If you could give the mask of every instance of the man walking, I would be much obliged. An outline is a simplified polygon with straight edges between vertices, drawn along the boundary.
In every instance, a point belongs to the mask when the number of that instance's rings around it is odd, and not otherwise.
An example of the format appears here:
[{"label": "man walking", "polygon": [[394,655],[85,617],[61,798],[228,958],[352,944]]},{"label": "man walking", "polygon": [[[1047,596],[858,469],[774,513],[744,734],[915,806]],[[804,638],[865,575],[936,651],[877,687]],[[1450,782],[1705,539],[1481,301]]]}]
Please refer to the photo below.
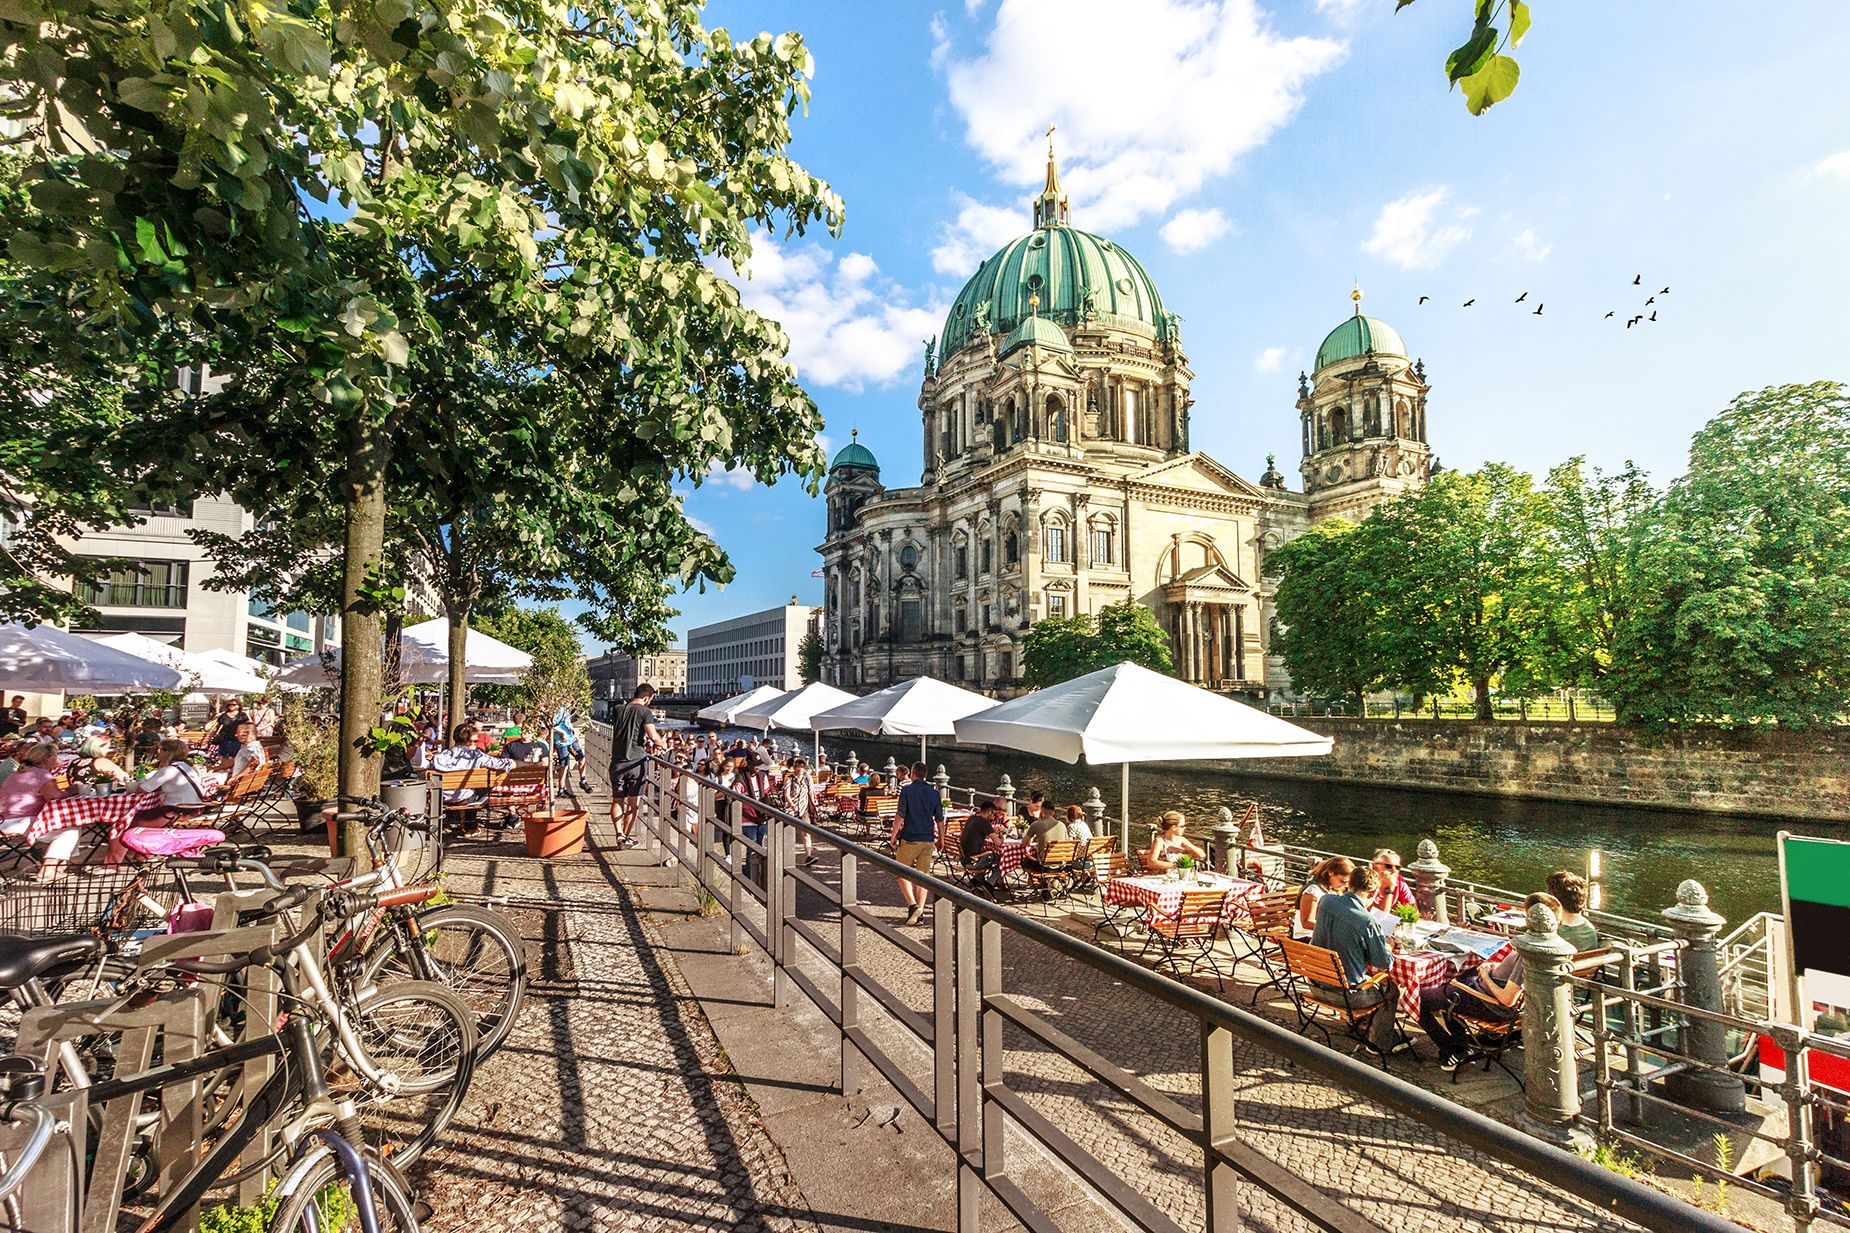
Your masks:
[{"label": "man walking", "polygon": [[647,755],[664,745],[654,725],[650,704],[655,692],[653,686],[641,682],[630,700],[612,715],[611,818],[618,845],[626,848],[636,846],[633,834],[647,768]]},{"label": "man walking", "polygon": [[[937,789],[926,782],[927,766],[921,761],[912,765],[909,782],[901,789],[890,840],[902,865],[922,873],[929,873],[938,826],[943,821],[943,806]],[[921,883],[902,875],[899,882],[900,891],[909,910],[904,925],[916,925],[923,917],[929,896],[929,890]]]}]

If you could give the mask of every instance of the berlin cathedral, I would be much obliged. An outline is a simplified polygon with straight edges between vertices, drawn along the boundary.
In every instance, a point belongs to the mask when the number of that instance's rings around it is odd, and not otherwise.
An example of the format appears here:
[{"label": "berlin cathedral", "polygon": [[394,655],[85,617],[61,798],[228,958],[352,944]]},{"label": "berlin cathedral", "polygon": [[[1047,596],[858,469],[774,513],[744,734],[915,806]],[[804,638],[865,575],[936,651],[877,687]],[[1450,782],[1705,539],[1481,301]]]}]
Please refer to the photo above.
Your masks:
[{"label": "berlin cathedral", "polygon": [[1373,505],[1426,480],[1434,465],[1427,439],[1425,373],[1391,327],[1354,309],[1319,345],[1312,374],[1299,380],[1303,491],[1292,491],[1272,460],[1256,485],[1190,445],[1192,373],[1178,323],[1139,261],[1112,241],[1072,227],[1051,148],[1045,185],[1032,204],[1033,228],[982,263],[957,296],[936,346],[928,345],[919,397],[924,468],[917,485],[886,487],[874,454],[856,439],[836,453],[827,476],[823,680],[860,691],[923,675],[1004,695],[1020,688],[1022,638],[1035,621],[1086,613],[1131,598],[1151,608],[1170,638],[1177,676],[1207,688],[1258,695],[1290,685],[1271,647],[1272,596],[1262,567],[1265,553],[1328,516],[1362,517]]}]

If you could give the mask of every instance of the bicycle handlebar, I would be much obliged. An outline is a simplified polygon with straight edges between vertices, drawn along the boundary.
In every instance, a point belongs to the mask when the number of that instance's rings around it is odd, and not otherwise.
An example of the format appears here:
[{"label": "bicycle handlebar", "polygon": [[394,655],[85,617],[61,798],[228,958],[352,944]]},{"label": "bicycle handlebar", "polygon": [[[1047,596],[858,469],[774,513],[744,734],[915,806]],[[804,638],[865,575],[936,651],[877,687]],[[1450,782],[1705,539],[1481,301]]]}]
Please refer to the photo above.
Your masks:
[{"label": "bicycle handlebar", "polygon": [[0,1175],[0,1200],[4,1200],[16,1190],[34,1166],[50,1141],[56,1127],[56,1120],[51,1112],[35,1104],[13,1103],[5,1111],[9,1120],[23,1117],[32,1123],[24,1145],[15,1150],[12,1160],[4,1175]]}]

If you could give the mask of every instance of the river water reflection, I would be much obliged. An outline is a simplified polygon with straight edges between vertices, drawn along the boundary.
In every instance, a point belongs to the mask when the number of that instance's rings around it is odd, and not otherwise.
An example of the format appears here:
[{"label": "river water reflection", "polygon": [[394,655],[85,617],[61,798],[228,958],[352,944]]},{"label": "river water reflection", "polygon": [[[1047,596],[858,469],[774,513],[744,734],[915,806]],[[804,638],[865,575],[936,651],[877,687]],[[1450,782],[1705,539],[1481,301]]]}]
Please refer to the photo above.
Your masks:
[{"label": "river water reflection", "polygon": [[[1265,834],[1272,840],[1361,855],[1391,846],[1410,862],[1420,838],[1433,838],[1456,877],[1522,891],[1540,888],[1546,874],[1557,867],[1585,871],[1590,849],[1603,852],[1607,909],[1647,919],[1674,903],[1678,883],[1693,876],[1707,887],[1713,908],[1734,923],[1760,911],[1780,911],[1775,833],[1782,828],[1805,834],[1850,839],[1850,826],[1672,811],[1575,805],[1247,777],[1145,764],[1132,769],[1132,810],[1140,837],[1155,813],[1174,807],[1188,814],[1190,832],[1203,837],[1224,805],[1239,814],[1250,800],[1259,801]],[[1006,772],[1022,796],[1038,787],[1061,805],[1078,802],[1096,785],[1114,816],[1118,809],[1118,767],[1072,767],[1028,755],[931,752],[932,769],[943,763],[956,785],[992,790]],[[892,745],[824,739],[824,754],[839,759],[850,749],[876,764],[917,755]]]}]

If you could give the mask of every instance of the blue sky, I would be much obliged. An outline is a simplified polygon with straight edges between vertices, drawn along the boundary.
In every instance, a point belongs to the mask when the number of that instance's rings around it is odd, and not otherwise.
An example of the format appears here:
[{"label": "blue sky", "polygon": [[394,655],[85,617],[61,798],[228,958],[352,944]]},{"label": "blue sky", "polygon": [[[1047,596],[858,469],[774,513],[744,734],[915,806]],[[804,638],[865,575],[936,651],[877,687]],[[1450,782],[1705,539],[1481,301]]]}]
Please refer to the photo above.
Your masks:
[{"label": "blue sky", "polygon": [[[739,36],[798,29],[816,57],[812,106],[797,122],[794,155],[848,202],[843,236],[766,237],[754,258],[746,301],[785,322],[804,383],[826,414],[831,451],[857,426],[891,485],[917,483],[921,466],[917,398],[923,343],[978,260],[1026,228],[1053,123],[1076,226],[1111,236],[1139,256],[1182,321],[1195,378],[1194,445],[1251,478],[1273,451],[1296,486],[1296,379],[1325,333],[1347,315],[1352,280],[1428,366],[1431,440],[1444,465],[1468,469],[1495,458],[1538,472],[1576,453],[1609,467],[1634,458],[1662,482],[1683,470],[1689,435],[1739,391],[1782,382],[1850,378],[1850,122],[1842,84],[1850,33],[1835,5],[1789,0],[1763,8],[1699,0],[1535,5],[1516,95],[1478,119],[1444,85],[1442,62],[1470,23],[1466,0],[1422,0],[1396,15],[1393,0],[950,0],[942,6],[861,0],[713,0],[707,19]],[[823,533],[823,508],[788,477],[770,488],[717,477],[689,493],[687,510],[714,533],[739,570],[730,587],[681,597],[676,631],[798,598],[821,602],[814,549]],[[1627,331],[1622,320],[1665,284],[1657,322]]]}]

